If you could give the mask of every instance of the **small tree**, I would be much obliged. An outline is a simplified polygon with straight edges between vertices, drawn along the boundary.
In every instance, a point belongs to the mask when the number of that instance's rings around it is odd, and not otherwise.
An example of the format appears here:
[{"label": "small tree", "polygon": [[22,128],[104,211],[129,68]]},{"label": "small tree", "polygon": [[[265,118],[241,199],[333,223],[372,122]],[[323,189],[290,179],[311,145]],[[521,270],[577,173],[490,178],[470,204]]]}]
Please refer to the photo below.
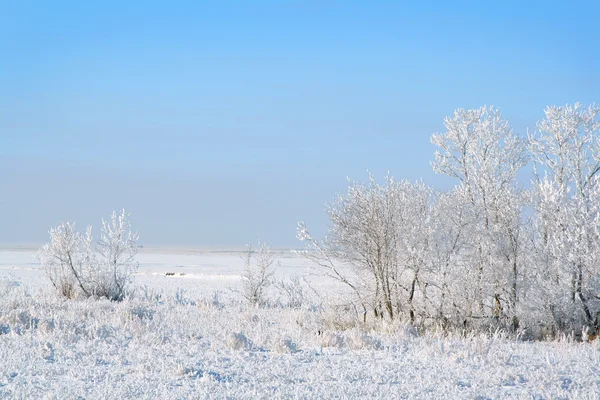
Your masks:
[{"label": "small tree", "polygon": [[242,294],[245,299],[252,305],[257,307],[265,304],[266,300],[266,290],[272,283],[272,278],[275,272],[274,261],[274,255],[268,243],[259,241],[256,250],[252,243],[248,244],[246,252],[243,257],[244,263],[244,270],[242,274],[243,284]]},{"label": "small tree", "polygon": [[123,300],[127,284],[131,281],[132,274],[138,266],[133,260],[137,252],[136,242],[138,238],[137,232],[133,232],[127,215],[123,209],[120,214],[113,212],[110,221],[103,221],[100,240],[94,245],[91,226],[87,228],[85,235],[76,231],[74,223],[68,222],[61,223],[58,227],[50,229],[50,242],[42,247],[37,254],[42,266],[58,293],[68,298],[83,297],[102,297],[115,301]]}]

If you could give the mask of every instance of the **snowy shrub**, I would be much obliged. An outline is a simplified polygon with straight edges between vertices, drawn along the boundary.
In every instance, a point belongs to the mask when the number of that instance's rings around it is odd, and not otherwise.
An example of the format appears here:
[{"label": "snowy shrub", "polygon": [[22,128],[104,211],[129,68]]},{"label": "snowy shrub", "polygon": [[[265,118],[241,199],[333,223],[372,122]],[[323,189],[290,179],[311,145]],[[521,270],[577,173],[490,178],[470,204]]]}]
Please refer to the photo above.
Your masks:
[{"label": "snowy shrub", "polygon": [[107,324],[103,324],[96,329],[94,337],[105,340],[110,337],[115,335],[115,329]]},{"label": "snowy shrub", "polygon": [[38,328],[39,332],[46,334],[49,334],[53,332],[55,328],[55,323],[54,319],[44,319],[39,323]]},{"label": "snowy shrub", "polygon": [[163,291],[159,289],[155,288],[151,288],[146,285],[141,286],[137,286],[131,291],[130,296],[133,300],[133,298],[139,299],[144,302],[147,302],[159,304],[163,302]]},{"label": "snowy shrub", "polygon": [[343,331],[363,326],[366,324],[354,304],[347,304],[339,305],[335,304],[329,304],[320,311],[320,330]]},{"label": "snowy shrub", "polygon": [[252,342],[244,333],[240,332],[231,333],[227,339],[227,345],[230,349],[235,350],[250,350],[252,347]]},{"label": "snowy shrub", "polygon": [[25,309],[25,310],[14,309],[4,313],[4,315],[0,315],[0,322],[5,323],[9,326],[16,327],[22,329],[26,329],[37,328],[39,323],[39,319],[31,314],[29,310]]},{"label": "snowy shrub", "polygon": [[12,279],[8,279],[10,278],[6,276],[0,276],[0,296],[3,296],[16,289],[22,286],[21,282]]},{"label": "snowy shrub", "polygon": [[278,340],[277,340],[274,347],[274,350],[280,353],[294,353],[298,351],[298,347],[297,345],[292,339],[288,338],[282,338]]},{"label": "snowy shrub", "polygon": [[178,288],[176,292],[175,298],[178,304],[183,305],[196,305],[196,301],[185,297],[185,293],[184,289],[180,288]]},{"label": "snowy shrub", "polygon": [[268,243],[263,243],[259,242],[256,250],[252,244],[247,245],[247,249],[243,258],[244,264],[244,269],[242,275],[242,295],[252,306],[263,306],[266,301],[266,292],[273,282],[272,279],[275,271],[274,264],[274,256]]},{"label": "snowy shrub", "polygon": [[283,299],[283,303],[286,307],[293,308],[300,308],[308,304],[315,302],[318,295],[305,278],[295,274],[287,280],[281,279],[277,281],[275,285],[282,295]]},{"label": "snowy shrub", "polygon": [[137,253],[137,241],[139,237],[138,233],[133,231],[127,215],[123,209],[119,215],[113,211],[110,221],[102,220],[101,236],[95,248],[97,256],[97,265],[92,264],[92,269],[88,278],[94,296],[103,297],[113,300],[122,300],[126,293],[126,286],[131,282],[132,276],[138,265],[134,260]]},{"label": "snowy shrub", "polygon": [[343,347],[346,343],[345,338],[340,332],[332,331],[323,331],[325,332],[320,332],[319,336],[320,338],[319,342],[320,346],[326,348],[330,347],[339,348]]},{"label": "snowy shrub", "polygon": [[102,220],[102,227],[99,240],[94,244],[92,233],[92,228],[88,227],[85,234],[81,234],[75,230],[75,225],[70,222],[61,223],[57,228],[50,228],[50,242],[42,247],[38,253],[38,258],[52,284],[59,294],[67,298],[84,297],[106,298],[115,301],[119,301],[123,299],[137,265],[134,259],[137,252],[137,244],[138,234],[131,229],[131,224],[126,213],[123,209],[120,214],[113,212],[110,221]]},{"label": "snowy shrub", "polygon": [[211,296],[210,301],[205,301],[205,304],[211,307],[218,309],[222,309],[224,306],[222,299],[222,293],[219,291],[213,291],[212,295]]},{"label": "snowy shrub", "polygon": [[131,308],[130,313],[131,318],[138,318],[139,320],[146,321],[150,321],[154,318],[155,310],[151,308],[142,305],[138,305]]},{"label": "snowy shrub", "polygon": [[[88,252],[86,248],[87,243],[80,233],[76,232],[74,224],[70,222],[60,223],[58,227],[50,229],[50,235],[51,239],[50,243],[44,245],[39,251],[38,258],[52,284],[59,294],[68,298],[75,298],[78,286],[83,291],[85,288],[82,281],[84,279],[83,274],[85,260],[84,257]],[[91,236],[91,229],[86,230]]]},{"label": "snowy shrub", "polygon": [[355,350],[369,349],[370,350],[378,350],[382,348],[382,344],[380,340],[372,336],[362,332],[358,331],[352,331],[348,336],[346,341],[349,348]]},{"label": "snowy shrub", "polygon": [[50,342],[46,342],[41,346],[40,351],[40,356],[45,360],[49,362],[53,362],[55,353],[54,347]]}]

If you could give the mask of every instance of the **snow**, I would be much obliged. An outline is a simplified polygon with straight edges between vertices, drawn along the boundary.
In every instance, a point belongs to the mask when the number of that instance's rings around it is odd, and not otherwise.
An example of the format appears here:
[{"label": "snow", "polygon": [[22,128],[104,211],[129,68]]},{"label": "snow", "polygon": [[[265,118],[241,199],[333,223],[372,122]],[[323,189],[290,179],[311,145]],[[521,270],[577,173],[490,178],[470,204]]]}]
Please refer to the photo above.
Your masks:
[{"label": "snow", "polygon": [[[371,325],[362,328],[353,326],[354,316],[336,309],[309,304],[293,309],[282,307],[274,293],[272,307],[256,308],[245,306],[238,292],[243,264],[239,253],[228,251],[190,251],[162,249],[140,249],[134,295],[120,303],[98,300],[69,301],[55,297],[31,250],[0,250],[0,398],[134,398],[138,399],[175,398],[473,398],[481,399],[492,398],[600,398],[600,343],[575,343],[568,338],[549,342],[528,342],[515,340],[501,334],[442,335],[418,330],[403,323]],[[313,270],[307,261],[289,252],[277,253],[277,278],[284,279],[294,274],[306,276],[313,288],[327,299],[334,299],[338,288],[328,280],[307,273]]]}]

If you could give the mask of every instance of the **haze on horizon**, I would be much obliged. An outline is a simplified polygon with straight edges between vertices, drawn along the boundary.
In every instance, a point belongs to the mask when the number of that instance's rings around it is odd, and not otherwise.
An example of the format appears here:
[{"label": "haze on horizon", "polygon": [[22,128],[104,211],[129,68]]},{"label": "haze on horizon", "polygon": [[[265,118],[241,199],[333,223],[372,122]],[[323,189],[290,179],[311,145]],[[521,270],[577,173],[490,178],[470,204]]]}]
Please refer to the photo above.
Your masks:
[{"label": "haze on horizon", "polygon": [[458,2],[406,6],[398,2],[315,2],[311,1],[223,2],[161,4],[150,2],[57,2],[36,4],[26,1],[1,4],[0,24],[0,244],[45,243],[48,229],[66,219],[96,226],[114,209],[127,208],[144,244],[238,246],[259,239],[277,246],[299,246],[295,238],[296,221],[307,221],[318,237],[324,235],[327,222],[324,205],[347,186],[346,178],[365,181],[369,170],[381,179],[388,171],[398,179],[421,179],[437,188],[451,187],[453,181],[433,174],[430,165],[434,152],[429,135],[443,130],[443,118],[457,108],[475,108],[485,104],[499,106],[517,133],[534,128],[546,105],[600,102],[600,33],[596,21],[600,6],[592,1],[570,5],[564,2],[505,2],[501,4]]}]

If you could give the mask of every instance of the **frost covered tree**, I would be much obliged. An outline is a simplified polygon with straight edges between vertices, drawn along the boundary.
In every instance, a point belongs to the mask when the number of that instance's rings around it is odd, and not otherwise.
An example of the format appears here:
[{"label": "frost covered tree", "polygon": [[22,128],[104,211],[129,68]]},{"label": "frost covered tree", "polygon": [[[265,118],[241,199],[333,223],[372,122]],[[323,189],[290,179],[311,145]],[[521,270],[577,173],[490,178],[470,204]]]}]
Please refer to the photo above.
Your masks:
[{"label": "frost covered tree", "polygon": [[122,300],[126,292],[126,286],[131,282],[132,276],[138,265],[136,261],[138,233],[132,229],[131,223],[124,209],[118,214],[114,210],[109,221],[103,219],[100,238],[96,245],[96,256],[90,264],[89,279],[89,284],[94,296],[105,297],[111,300]]},{"label": "frost covered tree", "polygon": [[453,116],[444,120],[446,132],[432,135],[431,142],[440,148],[435,154],[434,171],[456,178],[463,189],[467,203],[472,207],[471,212],[479,217],[469,226],[474,244],[472,253],[467,257],[471,270],[476,271],[477,297],[476,308],[469,312],[470,317],[511,317],[513,325],[518,326],[517,307],[520,275],[520,221],[524,199],[516,183],[516,174],[527,162],[526,144],[512,129],[499,110],[493,107],[482,107],[478,109],[467,110],[461,109],[455,111]]},{"label": "frost covered tree", "polygon": [[529,136],[529,146],[535,165],[535,182],[534,204],[536,211],[536,234],[534,238],[535,262],[539,273],[537,299],[538,308],[545,311],[545,315],[540,316],[540,320],[548,322],[548,315],[553,329],[562,330],[584,326],[597,331],[600,327],[600,152],[600,107],[593,105],[587,107],[576,104],[572,105],[548,107],[545,111],[545,118],[538,122],[536,132]]},{"label": "frost covered tree", "polygon": [[405,181],[396,181],[390,176],[386,177],[384,184],[378,184],[371,175],[368,184],[349,182],[348,192],[339,196],[327,208],[330,224],[326,240],[319,241],[313,237],[303,223],[299,223],[298,238],[309,245],[304,255],[323,268],[326,274],[344,283],[350,288],[365,311],[372,310],[375,316],[393,319],[399,317],[414,319],[417,313],[416,304],[425,301],[425,283],[422,278],[427,267],[428,225],[431,206],[432,190],[424,184]]},{"label": "frost covered tree", "polygon": [[77,232],[73,223],[69,222],[62,223],[56,228],[50,228],[50,242],[44,245],[38,252],[38,257],[42,266],[58,293],[68,298],[83,297],[102,297],[117,301],[121,301],[126,293],[126,287],[130,283],[137,264],[134,260],[137,250],[136,242],[139,236],[133,231],[127,213],[123,210],[118,214],[114,211],[109,222],[103,220],[100,239],[95,244],[92,234],[92,227],[87,227],[85,235]]},{"label": "frost covered tree", "polygon": [[473,254],[475,247],[471,233],[478,216],[469,205],[467,194],[464,186],[457,186],[452,190],[438,195],[434,204],[431,221],[430,253],[431,272],[428,278],[429,287],[428,289],[431,300],[429,315],[445,327],[450,325],[463,326],[478,300],[478,278],[476,269],[471,268],[469,256]]},{"label": "frost covered tree", "polygon": [[248,244],[243,258],[244,264],[244,269],[242,275],[242,296],[252,305],[258,307],[264,305],[266,301],[266,292],[268,288],[273,282],[273,278],[275,271],[275,257],[268,243],[259,241],[256,249],[252,243]]},{"label": "frost covered tree", "polygon": [[[69,221],[61,223],[57,228],[51,228],[49,232],[50,236],[50,242],[44,245],[38,252],[37,256],[45,272],[49,278],[53,286],[60,295],[69,298],[75,298],[79,292],[86,296],[91,295],[87,291],[86,278],[87,260],[86,258],[89,253],[89,235],[84,236],[75,230],[75,224]],[[89,228],[86,232],[92,234]]]}]

